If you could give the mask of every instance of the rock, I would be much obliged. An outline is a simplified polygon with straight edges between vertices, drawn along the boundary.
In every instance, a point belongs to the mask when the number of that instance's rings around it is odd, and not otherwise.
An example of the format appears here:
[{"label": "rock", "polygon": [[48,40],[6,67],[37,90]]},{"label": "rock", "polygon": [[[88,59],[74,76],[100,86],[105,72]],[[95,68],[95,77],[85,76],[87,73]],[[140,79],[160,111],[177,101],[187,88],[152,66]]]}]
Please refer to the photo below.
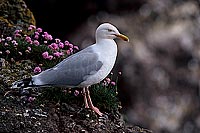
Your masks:
[{"label": "rock", "polygon": [[0,34],[9,35],[17,29],[23,29],[28,27],[26,26],[32,25],[36,25],[36,22],[33,14],[29,9],[26,4],[23,0],[1,0],[0,3]]}]

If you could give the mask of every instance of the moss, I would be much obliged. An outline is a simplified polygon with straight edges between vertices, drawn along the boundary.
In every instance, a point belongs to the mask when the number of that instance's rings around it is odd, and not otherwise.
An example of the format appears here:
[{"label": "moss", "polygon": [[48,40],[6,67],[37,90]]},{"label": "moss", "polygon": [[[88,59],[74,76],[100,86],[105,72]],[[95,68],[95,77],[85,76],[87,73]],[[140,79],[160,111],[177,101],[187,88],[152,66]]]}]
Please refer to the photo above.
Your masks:
[{"label": "moss", "polygon": [[36,25],[36,22],[33,14],[26,5],[26,3],[22,0],[1,0],[0,3],[0,34],[8,35],[14,31],[16,29],[22,29],[27,28],[28,25]]}]

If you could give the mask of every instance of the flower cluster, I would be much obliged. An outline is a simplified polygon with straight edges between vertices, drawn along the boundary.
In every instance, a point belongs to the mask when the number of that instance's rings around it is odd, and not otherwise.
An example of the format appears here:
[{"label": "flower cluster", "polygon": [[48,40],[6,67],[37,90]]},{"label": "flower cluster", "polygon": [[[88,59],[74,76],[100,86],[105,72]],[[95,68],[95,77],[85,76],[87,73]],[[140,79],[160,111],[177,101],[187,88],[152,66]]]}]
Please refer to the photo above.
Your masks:
[{"label": "flower cluster", "polygon": [[[109,87],[109,86],[114,87],[116,86],[118,80],[118,76],[117,77],[114,81],[113,77],[113,73],[111,72],[109,76],[108,76],[101,82],[102,86]],[[121,72],[118,72],[118,75],[122,75],[121,74]]]},{"label": "flower cluster", "polygon": [[112,85],[116,85],[115,81],[110,81],[112,80],[108,77],[104,79],[106,80],[103,81],[103,85],[107,85],[111,84]]},{"label": "flower cluster", "polygon": [[[60,39],[56,38],[55,39],[47,32],[43,32],[43,28],[36,28],[36,26],[32,25],[30,25],[27,30],[21,31],[23,30],[16,30],[13,34],[12,36],[4,37],[3,34],[0,38],[0,55],[7,60],[14,61],[29,59],[33,61],[35,61],[35,63],[40,64],[42,64],[43,67],[47,68],[51,67],[59,62],[63,59],[79,50],[78,46],[76,46],[72,44],[68,41],[67,40],[63,42]],[[34,70],[35,73],[41,72],[41,68],[38,65]]]}]

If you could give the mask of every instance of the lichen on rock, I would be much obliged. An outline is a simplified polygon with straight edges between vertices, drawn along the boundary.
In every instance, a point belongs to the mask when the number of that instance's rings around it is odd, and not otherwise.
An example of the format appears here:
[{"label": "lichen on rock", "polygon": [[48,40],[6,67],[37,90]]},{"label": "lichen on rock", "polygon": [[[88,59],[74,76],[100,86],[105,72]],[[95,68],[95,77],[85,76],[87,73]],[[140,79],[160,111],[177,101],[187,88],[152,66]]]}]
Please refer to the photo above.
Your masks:
[{"label": "lichen on rock", "polygon": [[25,2],[22,0],[1,0],[0,3],[0,34],[8,35],[14,31],[14,30],[19,29],[23,29],[28,27],[26,26],[32,25],[36,25],[36,22],[33,14],[27,6]]}]

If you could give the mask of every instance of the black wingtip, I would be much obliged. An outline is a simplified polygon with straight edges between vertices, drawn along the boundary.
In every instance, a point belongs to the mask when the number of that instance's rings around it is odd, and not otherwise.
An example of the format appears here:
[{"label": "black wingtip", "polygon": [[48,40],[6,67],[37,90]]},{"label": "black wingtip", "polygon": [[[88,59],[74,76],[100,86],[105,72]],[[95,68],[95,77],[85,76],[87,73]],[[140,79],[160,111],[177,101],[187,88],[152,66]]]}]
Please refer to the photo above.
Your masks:
[{"label": "black wingtip", "polygon": [[22,88],[32,87],[33,86],[33,82],[31,77],[29,78],[28,78],[16,81],[12,83],[11,89]]}]

